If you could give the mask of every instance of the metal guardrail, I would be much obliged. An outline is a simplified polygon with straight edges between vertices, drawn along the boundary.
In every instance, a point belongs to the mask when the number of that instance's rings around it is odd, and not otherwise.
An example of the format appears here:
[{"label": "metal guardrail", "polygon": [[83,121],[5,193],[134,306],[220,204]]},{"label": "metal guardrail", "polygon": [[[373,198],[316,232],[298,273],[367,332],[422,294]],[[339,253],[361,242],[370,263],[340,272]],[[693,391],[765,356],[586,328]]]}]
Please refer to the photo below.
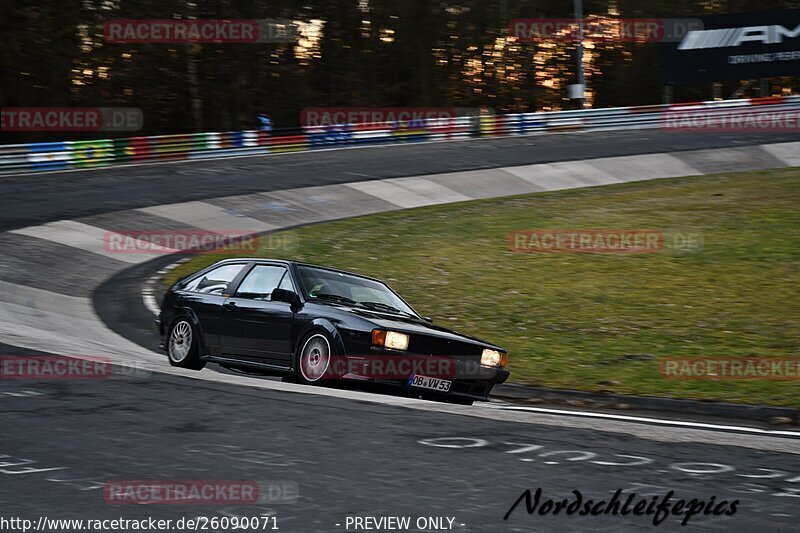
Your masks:
[{"label": "metal guardrail", "polygon": [[[347,146],[452,140],[463,138],[542,134],[569,131],[606,131],[670,127],[669,118],[692,116],[719,117],[735,111],[748,114],[785,113],[800,117],[800,94],[783,97],[729,100],[686,104],[592,109],[436,119],[428,119],[415,124],[393,123],[366,126],[362,125],[318,126],[302,129],[266,132],[250,130],[75,141],[0,145],[0,174],[14,174],[88,168],[115,164],[183,160],[310,151],[317,149]],[[800,131],[800,121],[796,120],[791,128]]]}]

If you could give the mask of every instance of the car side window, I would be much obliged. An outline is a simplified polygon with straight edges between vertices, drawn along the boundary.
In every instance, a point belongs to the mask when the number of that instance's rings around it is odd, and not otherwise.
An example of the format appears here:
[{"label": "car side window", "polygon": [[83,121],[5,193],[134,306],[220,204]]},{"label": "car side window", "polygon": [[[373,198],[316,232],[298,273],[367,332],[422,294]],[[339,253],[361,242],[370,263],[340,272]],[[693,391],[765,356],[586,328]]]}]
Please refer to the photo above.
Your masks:
[{"label": "car side window", "polygon": [[220,295],[224,293],[231,281],[233,281],[245,265],[243,264],[232,264],[221,266],[195,278],[186,285],[182,290],[207,294],[215,294]]},{"label": "car side window", "polygon": [[[239,287],[235,295],[235,297],[270,301],[272,292],[276,288],[286,288],[284,280],[288,278],[288,272],[286,268],[280,266],[264,265],[256,265],[247,275]],[[287,288],[291,289],[291,280]]]},{"label": "car side window", "polygon": [[291,280],[291,276],[289,274],[287,270],[286,272],[277,288],[293,291],[291,292],[296,292],[293,284]]}]

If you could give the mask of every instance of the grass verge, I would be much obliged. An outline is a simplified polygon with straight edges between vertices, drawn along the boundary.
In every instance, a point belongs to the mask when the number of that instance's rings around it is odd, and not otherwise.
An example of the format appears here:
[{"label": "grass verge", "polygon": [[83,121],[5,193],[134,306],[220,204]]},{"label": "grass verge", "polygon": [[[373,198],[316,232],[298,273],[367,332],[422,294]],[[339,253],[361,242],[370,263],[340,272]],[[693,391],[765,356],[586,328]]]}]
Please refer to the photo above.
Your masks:
[{"label": "grass verge", "polygon": [[[420,208],[308,226],[287,233],[297,248],[288,252],[270,251],[258,255],[300,260],[350,270],[386,280],[422,314],[432,316],[438,324],[500,344],[510,350],[511,381],[561,388],[800,407],[800,380],[787,381],[665,380],[658,367],[663,357],[695,357],[798,356],[800,334],[800,168],[669,179]],[[643,228],[699,232],[703,239],[703,250],[631,255],[572,254],[520,254],[508,250],[508,235],[512,231],[568,228]],[[169,273],[165,284],[230,254],[209,254],[192,259]]]}]

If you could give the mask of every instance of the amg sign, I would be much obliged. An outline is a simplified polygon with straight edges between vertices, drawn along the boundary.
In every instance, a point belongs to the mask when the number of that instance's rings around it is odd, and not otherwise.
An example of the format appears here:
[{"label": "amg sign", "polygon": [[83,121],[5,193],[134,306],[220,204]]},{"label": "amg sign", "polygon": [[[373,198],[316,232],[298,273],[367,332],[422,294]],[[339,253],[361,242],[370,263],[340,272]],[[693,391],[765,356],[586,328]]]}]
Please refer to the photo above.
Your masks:
[{"label": "amg sign", "polygon": [[679,43],[665,43],[661,45],[662,57],[662,76],[665,83],[685,82],[718,81],[736,79],[751,79],[776,76],[800,76],[800,10],[787,11],[721,15],[703,17],[704,29],[687,32]]},{"label": "amg sign", "polygon": [[784,42],[784,38],[794,38],[800,36],[800,24],[793,30],[777,24],[769,26],[755,26],[740,28],[730,28],[694,31],[690,31],[679,44],[678,50],[686,50],[708,48],[735,47],[747,43],[777,44]]}]

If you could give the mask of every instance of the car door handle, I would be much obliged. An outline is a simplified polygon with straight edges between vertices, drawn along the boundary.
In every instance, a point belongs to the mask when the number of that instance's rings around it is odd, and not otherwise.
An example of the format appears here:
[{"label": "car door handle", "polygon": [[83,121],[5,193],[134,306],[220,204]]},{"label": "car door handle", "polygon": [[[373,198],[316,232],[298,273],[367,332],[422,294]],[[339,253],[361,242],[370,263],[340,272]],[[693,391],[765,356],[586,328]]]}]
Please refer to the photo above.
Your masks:
[{"label": "car door handle", "polygon": [[236,302],[232,301],[228,301],[224,303],[223,302],[223,307],[229,310],[232,310],[236,308]]}]

